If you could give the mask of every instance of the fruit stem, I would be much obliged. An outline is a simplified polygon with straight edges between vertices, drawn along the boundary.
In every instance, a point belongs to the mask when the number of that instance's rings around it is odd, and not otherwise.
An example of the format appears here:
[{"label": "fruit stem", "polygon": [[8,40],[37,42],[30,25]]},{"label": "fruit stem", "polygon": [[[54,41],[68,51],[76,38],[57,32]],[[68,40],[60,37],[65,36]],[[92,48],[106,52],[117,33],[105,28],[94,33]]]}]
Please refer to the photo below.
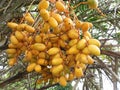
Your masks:
[{"label": "fruit stem", "polygon": [[73,9],[77,8],[79,5],[84,4],[88,4],[88,2],[81,2],[79,3],[73,7]]},{"label": "fruit stem", "polygon": [[[28,13],[31,7],[35,1],[36,0],[33,0],[28,7],[28,9],[26,11],[25,16],[27,12]],[[23,22],[25,18],[24,19],[25,15],[21,20],[20,23],[22,23]]]},{"label": "fruit stem", "polygon": [[106,17],[106,15],[102,13],[102,11],[98,8],[95,9],[103,16]]}]

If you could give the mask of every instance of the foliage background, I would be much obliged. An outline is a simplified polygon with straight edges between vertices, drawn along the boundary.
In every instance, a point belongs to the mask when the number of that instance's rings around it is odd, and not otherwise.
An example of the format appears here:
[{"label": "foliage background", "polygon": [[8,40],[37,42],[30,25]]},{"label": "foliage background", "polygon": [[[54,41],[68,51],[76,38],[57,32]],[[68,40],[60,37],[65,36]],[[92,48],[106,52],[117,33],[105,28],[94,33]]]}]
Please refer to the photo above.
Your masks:
[{"label": "foliage background", "polygon": [[[40,0],[29,0],[0,0],[0,90],[41,90],[45,89],[50,90],[75,90],[78,88],[79,82],[83,83],[83,90],[103,90],[103,85],[105,84],[103,78],[103,76],[107,77],[113,85],[113,90],[118,90],[118,84],[120,81],[120,53],[120,1],[118,0],[99,0],[99,9],[107,16],[105,17],[101,16],[96,10],[93,10],[89,9],[87,5],[81,5],[74,10],[79,19],[83,21],[87,21],[92,22],[94,26],[92,30],[90,31],[93,37],[98,39],[100,40],[102,44],[101,49],[101,54],[99,57],[95,57],[94,55],[95,63],[92,65],[87,66],[86,72],[84,77],[82,79],[74,80],[75,84],[74,86],[71,86],[71,82],[69,82],[68,86],[64,87],[62,87],[57,84],[52,85],[48,83],[47,85],[37,85],[34,83],[37,79],[37,75],[34,74],[36,73],[32,73],[28,74],[25,70],[25,66],[22,62],[18,62],[18,64],[13,67],[9,67],[7,64],[8,60],[7,55],[5,52],[5,50],[7,47],[9,40],[9,36],[11,32],[11,30],[5,24],[9,21],[19,22],[22,17],[22,16],[28,8],[31,3],[33,2],[31,9],[30,7],[30,12],[34,17],[35,18],[37,14],[36,15],[37,9],[37,4],[38,4]],[[87,0],[71,0],[71,6],[73,6],[80,2],[85,1]],[[67,2],[67,0],[64,1]]]}]

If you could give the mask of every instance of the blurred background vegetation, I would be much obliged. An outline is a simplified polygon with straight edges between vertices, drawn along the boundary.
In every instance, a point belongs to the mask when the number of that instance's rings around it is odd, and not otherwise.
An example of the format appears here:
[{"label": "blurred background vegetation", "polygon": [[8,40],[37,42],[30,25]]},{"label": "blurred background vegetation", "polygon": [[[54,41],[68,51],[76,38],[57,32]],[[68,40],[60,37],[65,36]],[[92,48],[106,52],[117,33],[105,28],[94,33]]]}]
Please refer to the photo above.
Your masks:
[{"label": "blurred background vegetation", "polygon": [[[81,90],[80,87],[82,87],[82,90],[104,90],[104,84],[107,84],[103,81],[105,76],[108,80],[108,81],[112,83],[112,86],[113,90],[118,90],[118,85],[120,82],[120,31],[120,1],[118,0],[99,0],[99,8],[106,16],[107,17],[102,16],[97,10],[89,9],[87,5],[81,5],[79,6],[74,10],[78,18],[82,21],[88,21],[92,23],[94,25],[92,30],[90,31],[93,37],[99,40],[100,40],[101,44],[102,44],[101,49],[101,55],[97,57],[94,57],[95,61],[96,62],[92,65],[88,65],[86,70],[85,75],[82,79],[78,79],[71,82],[65,87],[61,87],[59,84],[55,84],[51,85],[49,81],[47,84],[40,84],[36,85],[35,83],[37,79],[37,75],[34,73],[29,73],[29,74],[25,71],[25,67],[23,63],[22,62],[18,62],[18,64],[12,67],[8,66],[8,57],[6,53],[5,54],[5,49],[7,49],[7,46],[9,42],[9,38],[11,31],[7,26],[6,23],[10,21],[19,22],[21,19],[23,15],[28,8],[29,5],[33,2],[32,6],[29,11],[32,15],[35,19],[36,18],[38,13],[36,12],[38,11],[37,6],[40,0],[29,0],[0,0],[0,90]],[[87,1],[85,0],[71,0],[71,4],[69,5],[73,6],[79,3],[80,2]],[[82,86],[79,86],[81,82]],[[67,2],[67,0],[64,1]]]}]

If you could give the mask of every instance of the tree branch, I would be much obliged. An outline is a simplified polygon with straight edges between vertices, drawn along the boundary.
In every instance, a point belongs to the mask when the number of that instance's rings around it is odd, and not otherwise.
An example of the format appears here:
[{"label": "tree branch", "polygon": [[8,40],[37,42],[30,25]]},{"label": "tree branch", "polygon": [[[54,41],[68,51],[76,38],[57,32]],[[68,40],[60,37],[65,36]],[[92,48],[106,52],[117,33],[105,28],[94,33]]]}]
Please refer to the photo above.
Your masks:
[{"label": "tree branch", "polygon": [[106,50],[101,50],[101,54],[104,54],[110,56],[116,57],[120,57],[120,53],[115,52]]},{"label": "tree branch", "polygon": [[25,70],[24,72],[20,72],[16,75],[8,79],[1,83],[0,84],[1,89],[2,88],[7,85],[14,82],[18,81],[23,78],[26,74],[28,74]]},{"label": "tree branch", "polygon": [[119,77],[115,74],[116,73],[112,71],[102,60],[97,57],[96,57],[98,62],[100,62],[98,63],[106,68],[103,68],[110,72],[115,79],[119,82],[120,82],[120,81]]}]

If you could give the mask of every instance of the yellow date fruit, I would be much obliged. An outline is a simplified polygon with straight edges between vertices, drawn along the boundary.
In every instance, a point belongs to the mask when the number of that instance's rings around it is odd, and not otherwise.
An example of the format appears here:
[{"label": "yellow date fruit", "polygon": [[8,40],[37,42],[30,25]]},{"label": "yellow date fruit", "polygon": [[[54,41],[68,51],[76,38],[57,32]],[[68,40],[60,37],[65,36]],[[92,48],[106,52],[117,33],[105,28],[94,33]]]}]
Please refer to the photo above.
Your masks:
[{"label": "yellow date fruit", "polygon": [[41,66],[40,65],[36,65],[34,68],[35,71],[39,73],[40,71],[41,73]]},{"label": "yellow date fruit", "polygon": [[98,56],[99,54],[100,56],[100,49],[95,45],[88,45],[88,49],[90,53],[90,54]]},{"label": "yellow date fruit", "polygon": [[27,67],[27,72],[32,72],[34,69],[36,65],[36,63],[30,63]]},{"label": "yellow date fruit", "polygon": [[53,58],[52,61],[52,65],[58,65],[62,64],[63,60],[62,58]]},{"label": "yellow date fruit", "polygon": [[55,5],[57,10],[61,12],[64,12],[65,10],[65,6],[62,2],[58,1],[55,3]]},{"label": "yellow date fruit", "polygon": [[55,18],[51,17],[50,17],[49,21],[48,21],[51,27],[56,28],[58,25],[58,23]]},{"label": "yellow date fruit", "polygon": [[54,48],[50,48],[48,51],[49,56],[50,55],[54,55],[58,53],[60,50],[60,49],[56,47],[52,47]]},{"label": "yellow date fruit", "polygon": [[40,51],[44,51],[46,48],[46,46],[44,44],[40,43],[36,43],[34,44],[33,45],[33,49]]},{"label": "yellow date fruit", "polygon": [[65,77],[63,76],[61,76],[59,80],[59,84],[62,86],[66,86],[67,85],[67,81]]},{"label": "yellow date fruit", "polygon": [[49,6],[49,1],[45,0],[41,0],[38,5],[38,8],[39,10],[43,9],[47,9]]}]

